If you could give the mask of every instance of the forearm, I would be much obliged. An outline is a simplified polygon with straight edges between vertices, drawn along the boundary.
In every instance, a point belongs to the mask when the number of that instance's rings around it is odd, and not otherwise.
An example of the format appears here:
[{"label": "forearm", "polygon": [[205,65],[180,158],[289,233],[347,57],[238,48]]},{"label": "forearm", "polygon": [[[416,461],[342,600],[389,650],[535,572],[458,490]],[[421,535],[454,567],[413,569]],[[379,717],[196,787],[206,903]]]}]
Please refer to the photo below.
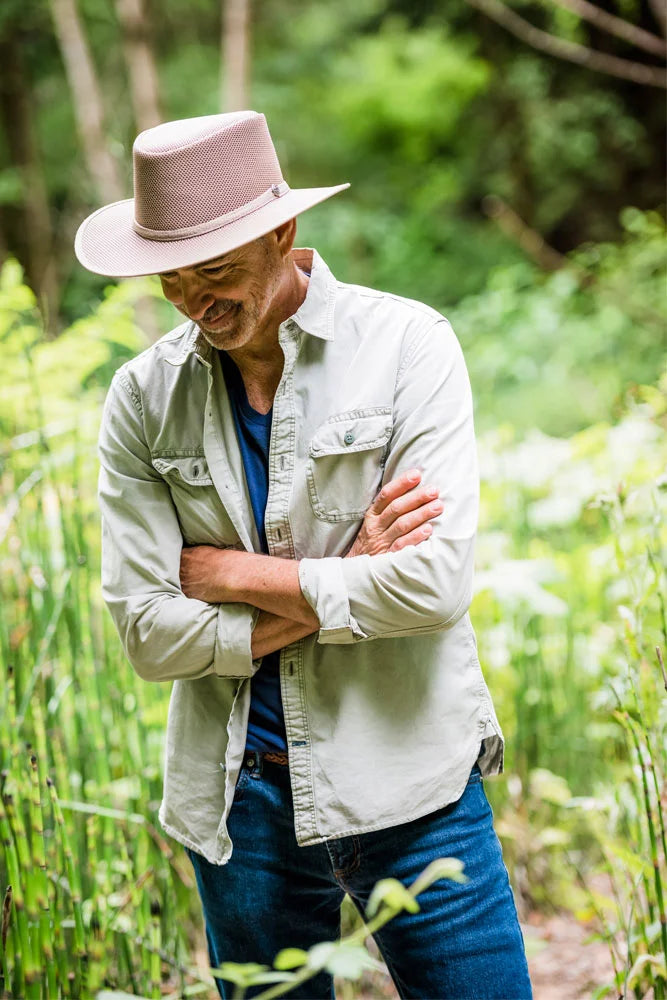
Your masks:
[{"label": "forearm", "polygon": [[282,648],[317,631],[319,626],[306,625],[268,612],[261,611],[251,637],[252,658],[257,659]]},{"label": "forearm", "polygon": [[299,623],[314,632],[319,626],[318,618],[301,592],[297,561],[232,549],[219,549],[209,546],[197,546],[190,550],[186,548],[182,552],[181,579],[185,595],[211,603],[241,603],[250,605],[273,615]]}]

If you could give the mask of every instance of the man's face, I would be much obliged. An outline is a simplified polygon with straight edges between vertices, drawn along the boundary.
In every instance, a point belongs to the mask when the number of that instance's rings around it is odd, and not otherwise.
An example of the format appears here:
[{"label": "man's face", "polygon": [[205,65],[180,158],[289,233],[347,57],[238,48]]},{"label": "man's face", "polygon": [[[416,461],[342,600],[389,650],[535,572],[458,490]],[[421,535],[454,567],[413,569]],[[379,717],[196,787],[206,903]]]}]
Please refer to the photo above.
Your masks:
[{"label": "man's face", "polygon": [[279,288],[284,260],[270,234],[217,258],[188,267],[159,274],[164,296],[183,314],[198,324],[207,341],[216,349],[231,350],[244,346],[270,319],[273,304]]}]

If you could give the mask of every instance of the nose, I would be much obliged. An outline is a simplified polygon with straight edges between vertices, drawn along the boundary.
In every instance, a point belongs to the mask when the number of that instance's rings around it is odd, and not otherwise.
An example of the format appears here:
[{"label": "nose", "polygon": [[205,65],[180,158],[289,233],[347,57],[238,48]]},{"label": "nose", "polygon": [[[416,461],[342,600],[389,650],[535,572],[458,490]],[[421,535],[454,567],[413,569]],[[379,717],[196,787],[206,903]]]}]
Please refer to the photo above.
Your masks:
[{"label": "nose", "polygon": [[191,319],[197,321],[202,318],[209,307],[215,303],[215,297],[204,282],[194,275],[181,275],[180,281],[176,283],[176,287],[169,290],[167,297]]}]

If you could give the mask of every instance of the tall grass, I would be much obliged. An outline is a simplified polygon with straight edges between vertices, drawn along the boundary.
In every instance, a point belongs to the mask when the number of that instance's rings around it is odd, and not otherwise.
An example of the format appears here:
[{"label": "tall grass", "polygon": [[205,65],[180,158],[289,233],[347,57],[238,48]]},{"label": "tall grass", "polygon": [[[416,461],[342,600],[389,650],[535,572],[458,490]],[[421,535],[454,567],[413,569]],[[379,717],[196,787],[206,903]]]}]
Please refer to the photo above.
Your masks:
[{"label": "tall grass", "polygon": [[[123,659],[100,602],[98,551],[94,493],[95,452],[66,433],[48,453],[38,444],[19,456],[6,456],[1,485],[4,519],[0,571],[0,644],[4,674],[0,744],[2,752],[2,811],[0,815],[7,879],[11,886],[3,925],[4,985],[14,996],[41,997],[93,995],[100,986],[123,984],[141,995],[160,996],[163,977],[183,984],[191,963],[184,919],[195,891],[192,873],[181,851],[175,853],[155,825],[161,790],[161,754],[166,691],[141,683]],[[34,471],[24,475],[31,457]]]}]

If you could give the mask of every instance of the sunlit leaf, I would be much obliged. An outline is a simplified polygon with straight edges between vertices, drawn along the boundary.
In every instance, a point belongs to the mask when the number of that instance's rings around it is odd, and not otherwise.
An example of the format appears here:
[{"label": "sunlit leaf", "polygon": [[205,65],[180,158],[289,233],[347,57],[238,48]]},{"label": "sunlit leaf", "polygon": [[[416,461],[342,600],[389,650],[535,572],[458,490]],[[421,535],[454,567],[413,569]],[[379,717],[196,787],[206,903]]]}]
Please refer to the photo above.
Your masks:
[{"label": "sunlit leaf", "polygon": [[274,960],[274,968],[281,970],[289,969],[304,965],[308,960],[308,952],[299,948],[290,947],[281,950],[276,956]]},{"label": "sunlit leaf", "polygon": [[354,980],[358,979],[365,970],[384,970],[384,965],[373,958],[363,946],[348,944],[341,942],[336,944],[324,968],[333,975]]},{"label": "sunlit leaf", "polygon": [[467,876],[463,873],[465,865],[459,859],[450,857],[436,859],[428,865],[411,886],[412,892],[416,896],[431,884],[441,879],[448,879],[460,883],[468,882]]},{"label": "sunlit leaf", "polygon": [[224,962],[216,969],[211,969],[211,974],[217,978],[221,978],[241,986],[247,986],[256,980],[253,978],[260,974],[271,971],[269,966],[253,963],[242,963]]},{"label": "sunlit leaf", "polygon": [[377,882],[372,891],[366,907],[366,917],[371,918],[376,914],[382,905],[389,907],[397,913],[404,909],[410,912],[418,912],[420,908],[414,897],[410,894],[402,883],[396,879],[388,878]]},{"label": "sunlit leaf", "polygon": [[667,969],[664,959],[650,954],[642,954],[636,959],[628,973],[628,985],[632,987],[641,979],[643,973],[650,970],[654,974],[667,980]]}]

